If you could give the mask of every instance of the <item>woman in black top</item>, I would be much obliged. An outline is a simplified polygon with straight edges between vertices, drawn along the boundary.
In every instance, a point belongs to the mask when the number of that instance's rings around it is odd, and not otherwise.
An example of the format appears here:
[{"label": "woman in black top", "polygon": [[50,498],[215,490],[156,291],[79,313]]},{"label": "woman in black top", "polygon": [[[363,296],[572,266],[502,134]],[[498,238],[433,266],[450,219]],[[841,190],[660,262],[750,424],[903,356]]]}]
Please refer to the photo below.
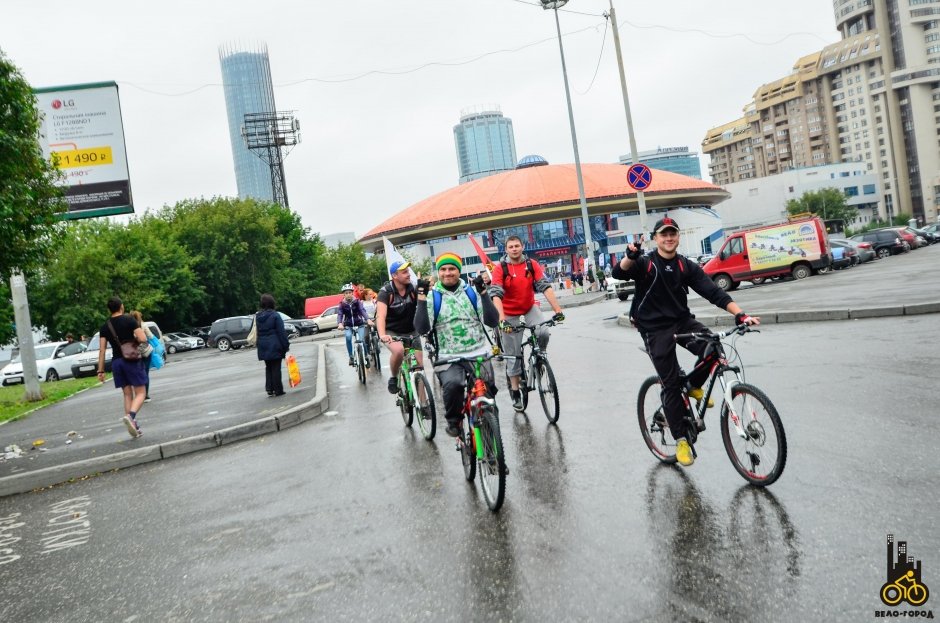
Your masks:
[{"label": "woman in black top", "polygon": [[279,396],[285,393],[282,380],[281,369],[281,363],[289,350],[289,344],[283,320],[275,310],[275,300],[271,294],[262,294],[260,302],[261,310],[255,316],[257,343],[257,359],[265,361],[265,388],[268,396]]}]

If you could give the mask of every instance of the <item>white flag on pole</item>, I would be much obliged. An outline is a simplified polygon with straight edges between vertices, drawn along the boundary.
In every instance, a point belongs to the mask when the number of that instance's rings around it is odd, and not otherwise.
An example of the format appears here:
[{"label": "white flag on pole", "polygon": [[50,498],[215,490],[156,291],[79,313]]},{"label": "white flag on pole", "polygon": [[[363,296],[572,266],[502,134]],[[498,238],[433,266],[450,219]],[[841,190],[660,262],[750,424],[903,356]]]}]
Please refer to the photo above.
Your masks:
[{"label": "white flag on pole", "polygon": [[[387,270],[390,271],[392,263],[399,261],[406,261],[404,257],[401,254],[387,238],[383,236],[383,241],[387,266]],[[409,268],[409,274],[413,285],[417,285],[417,275],[410,266]]]}]

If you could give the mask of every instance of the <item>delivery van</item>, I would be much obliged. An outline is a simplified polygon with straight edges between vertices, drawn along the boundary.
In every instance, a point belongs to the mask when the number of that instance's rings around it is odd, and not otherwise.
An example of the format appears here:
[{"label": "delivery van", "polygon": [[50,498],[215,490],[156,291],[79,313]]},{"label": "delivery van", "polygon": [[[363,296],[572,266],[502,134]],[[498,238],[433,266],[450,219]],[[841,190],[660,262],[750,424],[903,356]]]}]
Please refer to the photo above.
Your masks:
[{"label": "delivery van", "polygon": [[796,279],[802,279],[820,271],[828,271],[831,264],[831,251],[823,220],[817,217],[810,217],[779,224],[735,232],[729,235],[718,253],[702,267],[722,290],[735,290],[742,281],[759,281],[772,277],[791,276]]},{"label": "delivery van", "polygon": [[321,314],[327,309],[340,303],[343,298],[343,294],[335,294],[309,298],[305,299],[305,305],[304,314],[305,318],[311,319],[315,318]]}]

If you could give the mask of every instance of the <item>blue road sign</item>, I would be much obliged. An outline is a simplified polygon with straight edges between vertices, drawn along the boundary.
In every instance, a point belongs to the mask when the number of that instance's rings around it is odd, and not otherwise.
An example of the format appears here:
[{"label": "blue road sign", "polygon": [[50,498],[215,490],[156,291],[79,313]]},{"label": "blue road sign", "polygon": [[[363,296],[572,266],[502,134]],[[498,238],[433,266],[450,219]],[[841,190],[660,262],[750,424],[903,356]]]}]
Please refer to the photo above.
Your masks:
[{"label": "blue road sign", "polygon": [[628,183],[634,190],[641,191],[645,190],[651,185],[652,177],[649,167],[641,163],[637,163],[630,166],[627,173],[627,179]]}]

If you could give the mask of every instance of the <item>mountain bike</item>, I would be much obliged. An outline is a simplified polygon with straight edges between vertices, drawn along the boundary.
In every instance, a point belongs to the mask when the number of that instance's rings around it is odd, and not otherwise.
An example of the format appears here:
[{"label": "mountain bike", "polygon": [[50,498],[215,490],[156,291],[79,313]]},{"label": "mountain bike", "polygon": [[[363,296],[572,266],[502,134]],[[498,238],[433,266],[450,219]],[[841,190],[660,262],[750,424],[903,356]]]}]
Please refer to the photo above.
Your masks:
[{"label": "mountain bike", "polygon": [[350,327],[352,331],[353,339],[353,364],[356,369],[358,378],[361,384],[366,384],[366,363],[365,346],[363,341],[360,336],[359,327],[363,325],[355,325]]},{"label": "mountain bike", "polygon": [[[693,408],[688,392],[692,389],[686,373],[680,370],[680,380],[684,404],[687,435],[694,456],[698,434],[706,429],[704,418],[711,394],[717,383],[721,385],[720,425],[725,449],[736,471],[751,484],[762,486],[770,485],[780,477],[785,466],[787,454],[786,436],[777,409],[762,390],[746,382],[740,358],[733,342],[745,333],[758,332],[744,323],[721,333],[704,332],[675,335],[675,339],[689,339],[707,342],[706,348],[696,363],[693,374],[707,371],[707,379],[703,389],[703,396]],[[639,391],[637,407],[638,421],[645,443],[656,458],[665,463],[676,463],[676,441],[670,433],[662,405],[662,382],[655,374],[644,381]],[[726,354],[726,346],[738,364],[733,366]],[[734,337],[733,341],[727,344],[722,341],[728,337]]]},{"label": "mountain bike", "polygon": [[483,362],[499,356],[496,352],[474,357],[452,357],[436,360],[435,365],[470,363],[472,368],[463,367],[466,374],[466,392],[462,414],[467,420],[470,426],[457,439],[456,446],[461,455],[466,481],[472,482],[479,466],[481,487],[488,507],[493,512],[498,511],[502,505],[505,497],[505,483],[507,471],[498,417],[498,409],[494,399],[489,394],[482,372]]},{"label": "mountain bike", "polygon": [[[537,336],[537,328],[544,326],[553,326],[557,323],[551,319],[535,325],[527,325],[523,322],[513,328],[513,332],[529,332],[527,337],[524,337],[520,350],[520,357],[522,364],[519,382],[524,412],[528,405],[528,393],[534,390],[538,391],[542,406],[549,423],[557,423],[560,413],[560,404],[555,376],[547,358],[547,354],[540,346]],[[507,364],[506,371],[507,387],[511,387],[510,382],[509,368]],[[526,357],[526,348],[529,352]]]},{"label": "mountain bike", "polygon": [[368,328],[367,338],[369,345],[371,363],[374,371],[379,373],[381,369],[381,342],[379,338],[377,327],[373,324]]},{"label": "mountain bike", "polygon": [[393,336],[391,339],[402,343],[405,349],[403,362],[398,375],[398,395],[397,404],[400,408],[402,417],[406,427],[410,427],[417,415],[419,429],[426,440],[433,440],[436,430],[436,408],[431,387],[417,359],[415,343],[420,343],[420,338],[416,336]]}]

